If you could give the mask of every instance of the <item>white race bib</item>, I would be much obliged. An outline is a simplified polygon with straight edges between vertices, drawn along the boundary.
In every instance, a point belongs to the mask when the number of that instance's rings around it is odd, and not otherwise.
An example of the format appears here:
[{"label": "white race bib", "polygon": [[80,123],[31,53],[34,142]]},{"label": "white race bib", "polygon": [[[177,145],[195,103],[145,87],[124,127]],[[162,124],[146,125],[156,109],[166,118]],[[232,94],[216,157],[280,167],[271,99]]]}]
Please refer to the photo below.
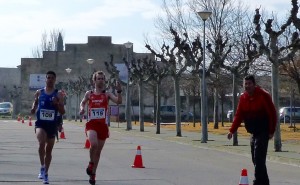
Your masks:
[{"label": "white race bib", "polygon": [[106,118],[105,115],[105,108],[92,108],[90,111],[90,119],[101,119]]},{"label": "white race bib", "polygon": [[55,111],[53,110],[44,109],[40,109],[40,120],[42,120],[53,121],[54,119]]}]

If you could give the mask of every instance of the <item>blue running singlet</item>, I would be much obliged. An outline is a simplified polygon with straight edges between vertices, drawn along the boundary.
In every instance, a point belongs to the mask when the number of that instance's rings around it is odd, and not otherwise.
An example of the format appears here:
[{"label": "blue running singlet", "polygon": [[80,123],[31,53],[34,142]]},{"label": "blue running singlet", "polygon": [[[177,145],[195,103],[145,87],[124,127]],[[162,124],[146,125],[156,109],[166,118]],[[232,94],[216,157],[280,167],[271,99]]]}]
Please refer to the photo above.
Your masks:
[{"label": "blue running singlet", "polygon": [[37,119],[36,123],[39,124],[39,123],[46,124],[56,124],[57,115],[58,111],[54,106],[52,103],[52,100],[56,97],[57,97],[58,92],[57,88],[52,94],[49,95],[45,93],[45,89],[41,89],[39,98],[38,103],[38,108],[36,114]]}]

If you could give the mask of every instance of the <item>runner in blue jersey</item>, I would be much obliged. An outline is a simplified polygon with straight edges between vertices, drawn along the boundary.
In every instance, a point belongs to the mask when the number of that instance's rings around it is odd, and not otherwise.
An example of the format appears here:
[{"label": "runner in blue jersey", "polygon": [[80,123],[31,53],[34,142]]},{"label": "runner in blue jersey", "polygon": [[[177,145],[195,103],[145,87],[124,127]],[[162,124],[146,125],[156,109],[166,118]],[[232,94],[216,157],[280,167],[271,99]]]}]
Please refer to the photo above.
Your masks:
[{"label": "runner in blue jersey", "polygon": [[55,141],[55,136],[57,132],[57,115],[59,112],[62,116],[65,112],[62,93],[55,88],[56,74],[52,71],[48,71],[46,74],[46,87],[42,89],[37,90],[34,96],[34,100],[31,111],[32,114],[36,113],[37,120],[35,124],[36,137],[39,143],[39,147],[38,151],[41,165],[40,172],[38,176],[39,179],[43,179],[43,184],[49,184],[48,175],[48,170],[51,162],[52,156],[52,151]]}]

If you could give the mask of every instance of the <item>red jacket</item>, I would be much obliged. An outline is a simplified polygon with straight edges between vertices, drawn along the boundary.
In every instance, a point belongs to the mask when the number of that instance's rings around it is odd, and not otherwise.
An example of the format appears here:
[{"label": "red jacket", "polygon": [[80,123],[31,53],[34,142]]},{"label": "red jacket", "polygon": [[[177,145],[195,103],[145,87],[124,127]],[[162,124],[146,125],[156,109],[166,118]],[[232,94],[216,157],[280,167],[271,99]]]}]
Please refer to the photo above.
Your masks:
[{"label": "red jacket", "polygon": [[266,124],[266,130],[268,130],[269,134],[274,134],[277,121],[277,113],[274,105],[271,98],[270,94],[261,88],[256,86],[253,94],[251,97],[246,91],[241,95],[240,99],[235,116],[234,117],[233,123],[230,129],[231,134],[232,133],[236,132],[241,123],[244,122],[247,130],[249,133],[249,126],[254,127],[253,129],[257,131],[264,129],[264,124]]}]

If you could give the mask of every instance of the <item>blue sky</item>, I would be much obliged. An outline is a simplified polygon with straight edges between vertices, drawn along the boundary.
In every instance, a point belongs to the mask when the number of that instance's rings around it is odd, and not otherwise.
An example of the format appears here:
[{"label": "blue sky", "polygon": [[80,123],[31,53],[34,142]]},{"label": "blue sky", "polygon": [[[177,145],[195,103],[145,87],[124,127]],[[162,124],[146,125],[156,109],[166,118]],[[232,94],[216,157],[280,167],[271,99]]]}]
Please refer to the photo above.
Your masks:
[{"label": "blue sky", "polygon": [[[0,67],[15,67],[21,64],[21,58],[32,57],[32,49],[37,47],[41,42],[41,37],[44,32],[48,33],[54,29],[64,30],[64,43],[87,43],[87,36],[112,36],[112,43],[119,44],[129,41],[134,43],[134,52],[149,52],[144,47],[145,34],[150,38],[155,37],[154,19],[161,12],[161,0],[50,0],[0,0],[0,59]],[[254,9],[260,5],[267,10],[278,13],[287,12],[291,6],[290,0],[252,0],[250,7]]]}]

